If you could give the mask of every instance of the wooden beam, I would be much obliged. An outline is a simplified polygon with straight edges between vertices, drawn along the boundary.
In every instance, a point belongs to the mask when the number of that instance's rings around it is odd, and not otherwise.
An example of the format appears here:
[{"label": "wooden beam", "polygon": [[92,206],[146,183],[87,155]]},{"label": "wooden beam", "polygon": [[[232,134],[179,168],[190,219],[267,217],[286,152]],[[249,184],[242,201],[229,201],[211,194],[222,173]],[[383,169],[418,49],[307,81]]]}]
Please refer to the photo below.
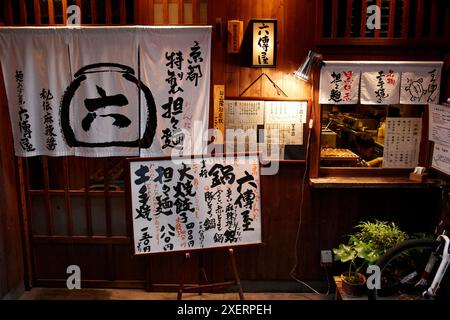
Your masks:
[{"label": "wooden beam", "polygon": [[401,38],[407,38],[409,37],[408,33],[409,27],[409,0],[403,0],[403,8],[402,25],[402,29]]},{"label": "wooden beam", "polygon": [[[374,36],[376,38],[380,38],[381,29],[379,29],[375,29]],[[381,0],[376,0],[376,4],[380,10],[380,21],[381,19],[381,4],[382,6]],[[381,28],[381,20],[380,22],[380,28]]]},{"label": "wooden beam", "polygon": [[53,216],[50,198],[49,189],[49,184],[48,163],[48,157],[46,156],[41,156],[42,164],[42,173],[44,184],[44,200],[46,212],[47,222],[47,234],[51,236],[52,235],[54,234],[53,223]]},{"label": "wooden beam", "polygon": [[106,225],[107,232],[107,236],[109,237],[112,235],[112,231],[111,210],[110,192],[109,187],[110,189],[109,180],[109,160],[104,158],[103,163],[103,171],[104,187],[105,203]]},{"label": "wooden beam", "polygon": [[122,245],[126,245],[130,243],[130,238],[122,236],[111,237],[101,236],[49,236],[35,235],[31,238],[33,243],[44,244],[102,244],[106,245],[113,244]]},{"label": "wooden beam", "polygon": [[90,4],[91,20],[91,24],[97,24],[97,10],[96,1],[90,1],[91,6]]},{"label": "wooden beam", "polygon": [[120,0],[120,5],[119,3],[120,9],[119,7],[120,17],[120,23],[121,25],[125,25],[127,22],[127,14],[125,0]]},{"label": "wooden beam", "polygon": [[14,24],[12,11],[12,7],[11,2],[13,0],[5,0],[4,4],[5,16],[5,25],[10,26]]},{"label": "wooden beam", "polygon": [[168,25],[169,23],[169,5],[168,0],[164,0],[162,1],[163,11],[163,23],[164,25]]},{"label": "wooden beam", "polygon": [[20,24],[25,26],[25,25],[29,24],[27,22],[27,10],[25,2],[25,0],[20,0],[19,4],[20,6]]},{"label": "wooden beam", "polygon": [[331,12],[332,10],[331,29],[331,38],[335,38],[337,37],[338,15],[338,0],[332,0],[332,7]]},{"label": "wooden beam", "polygon": [[389,15],[388,36],[389,38],[393,38],[395,33],[395,18],[396,4],[396,0],[392,0],[388,3],[390,4],[389,9]]},{"label": "wooden beam", "polygon": [[34,0],[34,14],[35,24],[37,25],[41,25],[42,23],[41,18],[41,14],[40,1],[38,0]]},{"label": "wooden beam", "polygon": [[349,38],[351,37],[352,23],[352,14],[353,4],[353,0],[347,0],[346,19],[345,37]]},{"label": "wooden beam", "polygon": [[361,11],[361,17],[360,34],[360,38],[365,38],[366,32],[366,24],[367,6],[367,0],[362,0]]},{"label": "wooden beam", "polygon": [[63,21],[62,24],[65,25],[67,24],[68,17],[67,8],[68,7],[67,0],[62,0],[61,4],[62,8],[62,17]]},{"label": "wooden beam", "polygon": [[178,0],[178,23],[179,25],[183,25],[184,17],[184,12],[183,8],[184,4],[183,0]]},{"label": "wooden beam", "polygon": [[89,160],[88,158],[84,158],[84,188],[85,208],[86,222],[87,230],[87,234],[90,236],[94,235],[93,234],[92,221],[91,202],[89,188]]},{"label": "wooden beam", "polygon": [[73,218],[71,202],[70,194],[69,193],[70,185],[69,170],[68,157],[64,157],[63,160],[64,190],[65,207],[67,223],[67,234],[70,236],[74,235],[73,234]]},{"label": "wooden beam", "polygon": [[194,25],[198,25],[200,23],[199,18],[200,20],[200,7],[199,0],[192,0],[192,20]]},{"label": "wooden beam", "polygon": [[416,26],[415,31],[415,37],[418,38],[422,38],[423,36],[423,29],[424,9],[424,4],[423,0],[417,0],[416,13],[415,22]]},{"label": "wooden beam", "polygon": [[52,0],[48,0],[48,9],[49,25],[55,25],[54,5],[54,1]]},{"label": "wooden beam", "polygon": [[437,29],[438,11],[439,9],[437,3],[438,5],[438,1],[431,1],[431,10],[430,27],[430,31],[429,38],[433,38],[437,37]]},{"label": "wooden beam", "polygon": [[111,0],[105,0],[105,20],[107,25],[111,25],[112,23],[112,11]]}]

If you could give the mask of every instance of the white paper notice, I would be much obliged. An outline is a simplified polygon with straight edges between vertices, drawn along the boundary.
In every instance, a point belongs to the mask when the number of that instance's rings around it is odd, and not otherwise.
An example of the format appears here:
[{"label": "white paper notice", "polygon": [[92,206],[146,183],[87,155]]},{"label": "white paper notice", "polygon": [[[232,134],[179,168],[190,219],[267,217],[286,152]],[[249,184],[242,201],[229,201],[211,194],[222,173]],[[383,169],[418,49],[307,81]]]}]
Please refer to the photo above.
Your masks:
[{"label": "white paper notice", "polygon": [[[294,145],[303,145],[303,125],[306,121],[307,102],[296,102],[274,101],[266,101],[265,106],[265,142],[269,144]],[[271,133],[274,130],[278,130],[279,134],[275,138],[278,141],[275,141]]]},{"label": "white paper notice", "polygon": [[432,168],[434,168],[448,175],[450,175],[450,148],[446,146],[435,144],[434,147],[432,162]]},{"label": "white paper notice", "polygon": [[433,141],[442,145],[450,146],[450,107],[439,105],[433,104],[429,104],[429,140]]},{"label": "white paper notice", "polygon": [[231,125],[251,124],[256,125],[264,123],[264,101],[251,101],[229,100],[225,100],[225,126],[228,127]]},{"label": "white paper notice", "polygon": [[387,118],[385,136],[383,158],[383,167],[388,168],[412,168],[417,166],[419,157],[421,135],[422,123],[422,118]]}]

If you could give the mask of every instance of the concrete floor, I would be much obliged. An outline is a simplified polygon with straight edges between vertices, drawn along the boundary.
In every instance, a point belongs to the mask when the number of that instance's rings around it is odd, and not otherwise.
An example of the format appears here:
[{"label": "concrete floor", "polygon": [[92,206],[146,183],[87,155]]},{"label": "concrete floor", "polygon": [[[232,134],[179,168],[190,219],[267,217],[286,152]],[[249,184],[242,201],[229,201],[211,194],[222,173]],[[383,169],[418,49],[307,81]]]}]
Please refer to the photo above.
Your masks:
[{"label": "concrete floor", "polygon": [[[19,300],[176,300],[177,294],[173,292],[149,292],[139,289],[90,289],[70,290],[63,288],[34,288],[24,293]],[[333,299],[334,295],[319,295],[314,293],[258,292],[243,293],[246,300],[326,300]],[[187,293],[183,294],[183,300],[239,300],[238,293],[204,293],[200,295],[197,293]]]}]

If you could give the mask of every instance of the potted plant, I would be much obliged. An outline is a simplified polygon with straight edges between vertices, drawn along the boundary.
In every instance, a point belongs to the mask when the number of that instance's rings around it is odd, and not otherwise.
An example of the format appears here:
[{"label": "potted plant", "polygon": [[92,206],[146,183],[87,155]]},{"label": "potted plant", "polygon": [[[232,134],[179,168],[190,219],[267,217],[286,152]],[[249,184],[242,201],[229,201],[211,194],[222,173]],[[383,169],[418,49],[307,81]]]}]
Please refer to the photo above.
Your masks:
[{"label": "potted plant", "polygon": [[[402,231],[392,222],[376,220],[372,222],[360,222],[355,228],[355,233],[351,234],[346,244],[340,244],[338,248],[332,249],[335,255],[335,259],[344,263],[349,263],[348,270],[341,275],[343,289],[347,293],[353,295],[360,295],[364,293],[366,288],[364,274],[367,266],[375,263],[382,254],[397,244],[407,239],[408,235]],[[382,279],[382,281],[388,281],[388,279]]]}]

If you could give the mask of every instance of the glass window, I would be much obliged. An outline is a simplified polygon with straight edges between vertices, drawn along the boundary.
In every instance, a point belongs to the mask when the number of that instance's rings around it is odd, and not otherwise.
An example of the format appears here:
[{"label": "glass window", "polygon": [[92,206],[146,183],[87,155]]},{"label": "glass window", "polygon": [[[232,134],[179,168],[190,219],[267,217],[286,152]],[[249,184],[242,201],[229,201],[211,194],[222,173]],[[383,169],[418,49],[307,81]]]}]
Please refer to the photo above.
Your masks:
[{"label": "glass window", "polygon": [[[395,119],[404,119],[405,123],[401,122],[401,133],[396,133],[391,129],[389,150],[394,150],[389,154],[399,164],[398,168],[403,167],[410,158],[418,155],[420,148],[420,136],[421,128],[417,130],[409,129],[412,123],[419,122],[421,126],[421,120],[415,120],[422,117],[424,106],[412,105],[322,105],[322,118],[320,167],[363,167],[377,168],[388,167],[383,160],[385,149],[385,139],[388,129],[385,125],[388,119],[390,124]],[[393,159],[389,158],[389,167],[392,167]],[[415,135],[420,135],[415,139],[416,143],[411,142]],[[411,122],[406,119],[416,118]],[[396,145],[392,146],[394,137]]]}]

